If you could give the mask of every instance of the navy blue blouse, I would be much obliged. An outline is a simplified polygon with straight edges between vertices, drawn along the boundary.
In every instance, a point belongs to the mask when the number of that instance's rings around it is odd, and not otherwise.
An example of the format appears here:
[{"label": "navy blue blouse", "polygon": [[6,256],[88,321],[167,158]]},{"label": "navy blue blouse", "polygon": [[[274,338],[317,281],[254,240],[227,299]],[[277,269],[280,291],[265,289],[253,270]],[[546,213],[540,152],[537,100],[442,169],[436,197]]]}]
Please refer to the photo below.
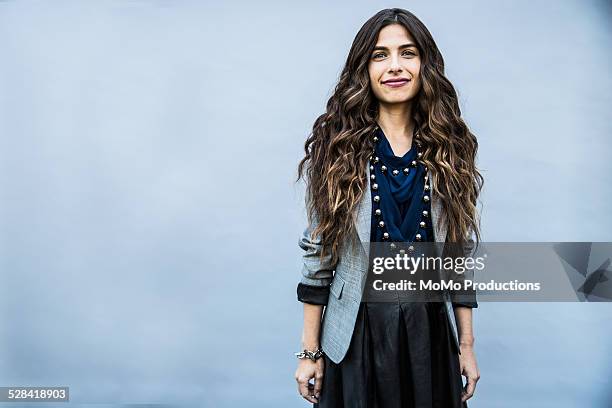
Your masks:
[{"label": "navy blue blouse", "polygon": [[370,180],[372,200],[371,242],[412,242],[416,241],[427,242],[433,242],[433,232],[430,221],[430,185],[427,181],[427,170],[419,160],[420,156],[415,142],[411,149],[402,156],[396,156],[382,129],[378,128],[374,135],[375,147],[370,167]]},{"label": "navy blue blouse", "polygon": [[[369,238],[373,242],[433,242],[434,238],[431,217],[430,183],[428,182],[426,169],[419,160],[420,156],[415,138],[411,149],[400,157],[395,155],[387,138],[381,128],[377,127],[373,138],[375,147],[370,163],[370,183],[372,199],[371,233]],[[299,283],[297,290],[298,300],[306,303],[326,305],[329,295],[329,286],[323,287],[307,285]],[[457,303],[456,304],[469,307],[478,307],[475,303]]]}]

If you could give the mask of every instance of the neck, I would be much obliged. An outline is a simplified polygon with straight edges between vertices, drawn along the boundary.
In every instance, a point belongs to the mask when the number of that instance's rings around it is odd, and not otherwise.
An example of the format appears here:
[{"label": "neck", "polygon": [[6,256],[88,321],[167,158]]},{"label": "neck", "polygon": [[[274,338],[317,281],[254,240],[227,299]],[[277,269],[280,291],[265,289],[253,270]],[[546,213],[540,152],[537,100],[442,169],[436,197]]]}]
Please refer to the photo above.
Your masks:
[{"label": "neck", "polygon": [[413,133],[415,124],[412,115],[412,103],[403,103],[401,104],[380,104],[377,120],[378,124],[393,147],[398,146],[401,151],[403,146],[407,150],[411,146]]}]

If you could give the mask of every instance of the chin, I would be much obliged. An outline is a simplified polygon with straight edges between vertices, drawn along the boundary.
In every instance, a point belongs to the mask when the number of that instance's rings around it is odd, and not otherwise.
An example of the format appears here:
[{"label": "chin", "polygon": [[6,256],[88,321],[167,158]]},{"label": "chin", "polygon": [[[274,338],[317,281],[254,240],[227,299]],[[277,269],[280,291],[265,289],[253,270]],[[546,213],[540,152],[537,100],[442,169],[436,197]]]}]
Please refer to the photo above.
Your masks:
[{"label": "chin", "polygon": [[413,98],[409,96],[401,97],[397,96],[399,97],[388,98],[390,97],[383,98],[380,100],[382,103],[391,104],[396,104],[405,103],[411,100]]}]

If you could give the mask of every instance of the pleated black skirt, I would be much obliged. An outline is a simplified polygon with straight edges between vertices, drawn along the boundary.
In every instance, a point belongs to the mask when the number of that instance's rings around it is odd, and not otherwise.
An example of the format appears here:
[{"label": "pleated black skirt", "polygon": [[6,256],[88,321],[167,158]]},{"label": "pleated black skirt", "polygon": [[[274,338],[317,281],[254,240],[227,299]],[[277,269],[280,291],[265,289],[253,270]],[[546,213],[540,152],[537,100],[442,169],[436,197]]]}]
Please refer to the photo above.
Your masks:
[{"label": "pleated black skirt", "polygon": [[325,356],[325,372],[319,402],[314,404],[314,408],[467,408],[467,403],[461,403],[462,382],[457,348],[454,342],[443,303],[398,301],[394,302],[361,302],[352,339],[346,356],[338,365]]}]

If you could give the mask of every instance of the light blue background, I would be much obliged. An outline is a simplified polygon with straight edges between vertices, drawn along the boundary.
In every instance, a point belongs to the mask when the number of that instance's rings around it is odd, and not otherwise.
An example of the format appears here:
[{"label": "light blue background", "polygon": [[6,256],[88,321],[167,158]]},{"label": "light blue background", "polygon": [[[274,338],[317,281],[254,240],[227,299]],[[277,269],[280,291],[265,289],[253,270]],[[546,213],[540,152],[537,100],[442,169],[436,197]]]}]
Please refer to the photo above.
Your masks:
[{"label": "light blue background", "polygon": [[[304,142],[315,118],[322,112],[344,62],[354,35],[367,18],[383,7],[401,6],[414,12],[427,25],[446,59],[447,75],[458,90],[463,115],[480,142],[479,165],[485,177],[482,216],[485,241],[612,241],[612,200],[610,10],[604,1],[574,1],[300,2],[138,1],[0,1],[0,385],[69,385],[73,407],[93,403],[168,403],[212,407],[307,407],[298,395],[293,376],[301,333],[301,306],[294,295],[301,263],[297,239],[305,225],[301,186],[293,184]],[[475,312],[476,349],[482,377],[470,407],[601,407],[610,406],[612,315],[610,304],[483,304]]]}]

